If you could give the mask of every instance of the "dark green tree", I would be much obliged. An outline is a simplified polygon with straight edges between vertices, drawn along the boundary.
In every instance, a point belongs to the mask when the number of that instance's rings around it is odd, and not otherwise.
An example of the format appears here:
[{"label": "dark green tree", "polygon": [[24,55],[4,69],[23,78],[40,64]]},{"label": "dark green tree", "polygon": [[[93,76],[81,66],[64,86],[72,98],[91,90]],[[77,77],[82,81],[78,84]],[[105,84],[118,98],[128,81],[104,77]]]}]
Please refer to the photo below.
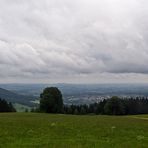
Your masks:
[{"label": "dark green tree", "polygon": [[16,111],[12,104],[7,102],[6,100],[0,98],[0,112],[16,112]]},{"label": "dark green tree", "polygon": [[125,107],[121,99],[115,96],[110,99],[108,99],[104,107],[104,110],[105,114],[112,115],[121,115],[125,114]]},{"label": "dark green tree", "polygon": [[84,115],[85,113],[86,115],[86,108],[85,110],[84,106],[81,106],[80,114]]},{"label": "dark green tree", "polygon": [[75,108],[74,113],[76,115],[80,114],[79,113],[77,108]]},{"label": "dark green tree", "polygon": [[40,110],[41,112],[52,113],[62,113],[63,107],[63,103],[62,94],[60,90],[58,88],[54,87],[48,87],[44,89],[40,96],[41,100],[40,98]]}]

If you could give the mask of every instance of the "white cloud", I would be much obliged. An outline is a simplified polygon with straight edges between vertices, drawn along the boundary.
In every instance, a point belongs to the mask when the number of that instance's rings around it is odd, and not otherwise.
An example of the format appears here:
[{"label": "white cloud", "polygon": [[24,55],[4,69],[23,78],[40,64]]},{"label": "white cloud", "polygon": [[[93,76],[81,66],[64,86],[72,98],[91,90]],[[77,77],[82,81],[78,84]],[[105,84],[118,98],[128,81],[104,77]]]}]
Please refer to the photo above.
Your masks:
[{"label": "white cloud", "polygon": [[143,82],[147,79],[148,69],[147,65],[148,61],[148,32],[147,34],[148,26],[148,12],[147,8],[148,4],[147,0],[105,0],[101,1],[95,0],[77,0],[73,1],[65,0],[60,1],[58,0],[45,0],[41,1],[37,0],[0,0],[0,78],[0,82],[52,82],[90,82],[111,82],[134,81]]}]

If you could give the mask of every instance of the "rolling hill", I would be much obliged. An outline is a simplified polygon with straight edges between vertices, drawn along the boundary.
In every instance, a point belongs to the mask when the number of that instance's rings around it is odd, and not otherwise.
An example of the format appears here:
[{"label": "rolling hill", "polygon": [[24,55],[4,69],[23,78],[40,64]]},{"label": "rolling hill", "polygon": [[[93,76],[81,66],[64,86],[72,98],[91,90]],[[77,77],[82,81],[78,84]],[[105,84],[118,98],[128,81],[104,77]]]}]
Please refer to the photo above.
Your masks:
[{"label": "rolling hill", "polygon": [[32,100],[35,100],[35,97],[33,96],[21,95],[5,89],[1,88],[0,89],[0,98],[7,100],[9,102],[13,103],[17,103],[29,106],[34,106],[34,103],[31,103]]}]

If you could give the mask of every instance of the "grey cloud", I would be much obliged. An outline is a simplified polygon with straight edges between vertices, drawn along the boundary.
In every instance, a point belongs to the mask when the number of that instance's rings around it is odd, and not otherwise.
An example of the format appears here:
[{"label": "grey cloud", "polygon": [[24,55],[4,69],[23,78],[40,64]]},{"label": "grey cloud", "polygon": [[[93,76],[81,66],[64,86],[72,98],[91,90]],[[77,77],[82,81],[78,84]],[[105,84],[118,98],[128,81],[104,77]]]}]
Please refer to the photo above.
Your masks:
[{"label": "grey cloud", "polygon": [[[3,78],[11,77],[15,81],[18,77],[23,80],[27,78],[33,81],[38,81],[38,79],[53,79],[53,81],[58,78],[61,80],[68,81],[73,78],[85,79],[93,82],[93,77],[95,74],[95,77],[104,75],[104,79],[106,79],[106,74],[115,78],[118,73],[125,75],[127,74],[135,76],[135,73],[141,80],[141,75],[148,75],[148,70],[147,66],[148,60],[148,37],[147,33],[148,27],[148,22],[146,18],[148,17],[148,12],[147,8],[148,2],[144,0],[130,0],[132,1],[108,0],[101,1],[95,0],[92,1],[88,0],[79,0],[73,1],[65,0],[61,1],[55,0],[46,0],[42,1],[36,0],[15,0],[13,1],[9,0],[1,0],[0,4],[0,76]],[[109,76],[108,79],[112,79]]]}]

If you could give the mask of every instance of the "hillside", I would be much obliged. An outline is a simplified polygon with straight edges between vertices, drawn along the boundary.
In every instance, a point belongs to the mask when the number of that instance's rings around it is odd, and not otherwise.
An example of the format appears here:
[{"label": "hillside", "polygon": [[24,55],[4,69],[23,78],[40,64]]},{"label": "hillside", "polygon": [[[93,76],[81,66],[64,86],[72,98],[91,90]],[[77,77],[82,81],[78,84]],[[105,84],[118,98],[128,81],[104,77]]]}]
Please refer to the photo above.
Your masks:
[{"label": "hillside", "polygon": [[7,100],[9,102],[13,103],[17,103],[29,106],[32,106],[33,104],[34,103],[29,102],[35,99],[33,96],[27,96],[18,94],[7,90],[2,88],[0,88],[0,98]]},{"label": "hillside", "polygon": [[19,147],[23,148],[30,147],[43,147],[66,148],[64,147],[71,148],[97,148],[101,147],[106,148],[146,148],[148,145],[148,115],[136,116],[92,116],[56,115],[49,114],[29,113],[5,113],[0,115],[0,147],[8,147],[6,148]]}]

